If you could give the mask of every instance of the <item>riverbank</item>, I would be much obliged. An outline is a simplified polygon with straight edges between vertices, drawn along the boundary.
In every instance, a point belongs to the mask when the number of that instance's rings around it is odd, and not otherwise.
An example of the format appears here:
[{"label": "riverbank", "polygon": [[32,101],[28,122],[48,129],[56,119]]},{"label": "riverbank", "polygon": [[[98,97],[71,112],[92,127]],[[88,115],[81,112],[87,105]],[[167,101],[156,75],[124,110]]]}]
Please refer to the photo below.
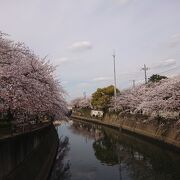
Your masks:
[{"label": "riverbank", "polygon": [[28,133],[37,131],[46,127],[50,125],[52,123],[50,122],[46,122],[42,123],[33,125],[31,125],[31,127],[27,129],[27,128],[22,129],[22,131],[16,132],[12,132],[10,127],[6,128],[1,128],[0,130],[4,131],[6,133],[1,133],[0,136],[0,142],[3,141],[5,141],[9,139],[10,138],[14,138],[18,136],[20,136],[24,134],[28,134]]},{"label": "riverbank", "polygon": [[27,132],[16,134],[12,136],[8,136],[0,140],[0,168],[1,166],[0,175],[0,179],[15,180],[13,179],[25,180],[23,179],[30,180],[34,179],[41,180],[46,180],[49,175],[56,156],[59,141],[57,133],[55,128],[52,123],[46,123],[32,130]]},{"label": "riverbank", "polygon": [[84,121],[91,122],[104,125],[106,126],[115,128],[120,130],[123,131],[145,138],[149,140],[167,147],[179,152],[180,152],[180,135],[179,131],[175,126],[171,126],[163,127],[156,123],[146,122],[146,119],[142,120],[142,117],[127,116],[121,117],[115,114],[106,114],[103,119],[95,119],[87,117],[72,115],[71,118]]}]

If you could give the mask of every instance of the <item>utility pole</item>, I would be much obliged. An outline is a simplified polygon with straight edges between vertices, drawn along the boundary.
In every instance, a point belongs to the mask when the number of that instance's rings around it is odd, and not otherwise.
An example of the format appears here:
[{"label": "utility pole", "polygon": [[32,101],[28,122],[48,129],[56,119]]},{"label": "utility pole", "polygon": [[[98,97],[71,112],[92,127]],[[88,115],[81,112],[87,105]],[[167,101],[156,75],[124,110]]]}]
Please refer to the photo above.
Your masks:
[{"label": "utility pole", "polygon": [[83,95],[84,99],[86,99],[86,92],[84,90]]},{"label": "utility pole", "polygon": [[144,67],[141,69],[144,71],[145,75],[145,84],[147,84],[147,70],[149,70],[149,69],[144,63]]},{"label": "utility pole", "polygon": [[113,55],[113,59],[114,71],[114,92],[115,104],[114,105],[116,110],[116,99],[117,95],[116,88],[116,61],[115,63],[116,57],[115,52],[114,50],[112,57]]},{"label": "utility pole", "polygon": [[135,80],[131,80],[133,81],[133,88],[135,88]]}]

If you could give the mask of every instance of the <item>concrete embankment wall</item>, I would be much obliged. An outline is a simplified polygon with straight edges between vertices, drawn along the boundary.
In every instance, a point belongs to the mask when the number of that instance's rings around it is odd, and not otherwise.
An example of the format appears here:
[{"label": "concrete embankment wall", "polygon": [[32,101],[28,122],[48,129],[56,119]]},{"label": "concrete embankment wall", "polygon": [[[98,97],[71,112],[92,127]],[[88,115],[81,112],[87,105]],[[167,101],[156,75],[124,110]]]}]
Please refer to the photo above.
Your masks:
[{"label": "concrete embankment wall", "polygon": [[47,126],[43,127],[28,133],[19,135],[14,137],[10,137],[0,141],[0,180],[16,180],[14,179],[23,180],[46,180],[48,177],[56,155],[58,144],[58,136],[56,130],[52,124],[48,124]]},{"label": "concrete embankment wall", "polygon": [[80,116],[72,115],[71,117],[76,119],[80,119],[86,121],[97,123],[112,127],[117,128],[123,131],[125,131],[141,136],[160,143],[164,145],[168,145],[168,147],[172,148],[178,151],[180,151],[180,133],[176,126],[172,125],[173,123],[171,125],[161,126],[160,123],[156,122],[150,122],[145,119],[145,117],[125,116],[122,117],[115,114],[106,114],[102,120],[94,119]]}]

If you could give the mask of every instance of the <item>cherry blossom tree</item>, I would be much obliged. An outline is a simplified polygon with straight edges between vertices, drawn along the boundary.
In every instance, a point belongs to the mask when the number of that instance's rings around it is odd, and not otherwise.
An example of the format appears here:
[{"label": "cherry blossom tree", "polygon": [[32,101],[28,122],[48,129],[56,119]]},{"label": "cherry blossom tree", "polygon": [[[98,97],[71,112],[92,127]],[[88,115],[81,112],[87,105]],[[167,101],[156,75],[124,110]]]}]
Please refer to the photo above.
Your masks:
[{"label": "cherry blossom tree", "polygon": [[42,59],[34,54],[33,52],[22,43],[16,43],[7,39],[3,33],[0,33],[0,113],[6,113],[10,114],[12,119],[17,120],[18,118],[22,118],[28,120],[33,117],[40,117],[45,115],[53,118],[56,117],[60,117],[64,116],[67,110],[65,101],[64,96],[65,93],[59,82],[54,78],[53,73],[55,69],[46,59]]},{"label": "cherry blossom tree", "polygon": [[91,99],[89,98],[85,98],[79,97],[74,99],[73,99],[70,104],[71,104],[72,108],[82,109],[87,108],[91,108]]},{"label": "cherry blossom tree", "polygon": [[128,111],[132,113],[136,113],[141,112],[148,115],[153,116],[161,116],[167,118],[179,118],[180,106],[180,76],[175,77],[167,79],[164,79],[158,82],[153,83],[149,83],[145,85],[140,85],[133,89],[128,89],[122,92],[116,99],[112,99],[112,105],[116,102],[117,111],[118,110],[122,112],[124,111]]}]

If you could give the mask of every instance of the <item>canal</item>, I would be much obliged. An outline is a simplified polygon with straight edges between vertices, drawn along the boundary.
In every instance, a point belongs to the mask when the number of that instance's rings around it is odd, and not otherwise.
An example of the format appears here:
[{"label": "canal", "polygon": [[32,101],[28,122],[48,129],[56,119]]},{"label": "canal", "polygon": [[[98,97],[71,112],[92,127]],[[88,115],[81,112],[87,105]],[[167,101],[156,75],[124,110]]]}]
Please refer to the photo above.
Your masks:
[{"label": "canal", "polygon": [[77,121],[72,122],[65,122],[56,128],[60,139],[60,145],[50,179],[51,180],[69,179],[74,180],[180,180],[180,155],[176,153],[163,148],[129,134],[123,133],[117,130],[99,125]]}]

